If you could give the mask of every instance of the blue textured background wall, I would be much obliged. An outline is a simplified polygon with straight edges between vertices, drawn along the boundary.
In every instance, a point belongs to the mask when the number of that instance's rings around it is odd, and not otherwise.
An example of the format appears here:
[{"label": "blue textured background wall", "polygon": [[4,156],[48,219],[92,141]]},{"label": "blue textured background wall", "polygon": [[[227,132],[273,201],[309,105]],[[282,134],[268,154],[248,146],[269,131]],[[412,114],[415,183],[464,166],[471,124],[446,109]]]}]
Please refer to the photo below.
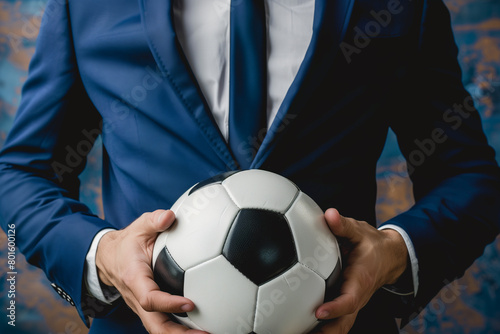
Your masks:
[{"label": "blue textured background wall", "polygon": [[[444,0],[451,11],[456,39],[460,47],[460,60],[463,70],[463,81],[475,100],[477,106],[482,115],[484,127],[491,144],[500,152],[500,0]],[[418,317],[402,330],[403,333],[500,333],[500,238],[496,242],[487,247],[483,256],[477,260],[461,279],[448,285],[441,292]],[[0,333],[70,333],[75,334],[88,332],[77,316],[76,311],[57,295],[39,269],[29,266],[22,255],[18,254],[17,261],[16,328],[7,324],[6,310],[8,301],[6,235],[0,231]],[[29,60],[33,53],[45,0],[0,0],[0,148],[12,123],[20,98],[21,87],[26,78]],[[378,168],[379,204],[377,209],[379,221],[384,221],[407,209],[412,204],[411,186],[404,171],[405,164],[399,153],[394,138],[390,135]],[[83,175],[82,199],[98,214],[102,213],[100,198],[100,143],[97,144],[89,159],[88,167]]]}]

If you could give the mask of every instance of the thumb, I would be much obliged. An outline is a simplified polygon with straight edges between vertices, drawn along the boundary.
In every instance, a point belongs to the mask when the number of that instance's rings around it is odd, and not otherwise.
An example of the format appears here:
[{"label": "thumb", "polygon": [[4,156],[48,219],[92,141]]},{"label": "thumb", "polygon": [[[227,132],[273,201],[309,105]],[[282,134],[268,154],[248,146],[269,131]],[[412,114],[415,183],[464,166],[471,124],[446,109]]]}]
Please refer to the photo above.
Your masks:
[{"label": "thumb", "polygon": [[136,220],[133,224],[135,229],[138,229],[142,235],[151,236],[155,236],[159,233],[164,231],[172,225],[175,220],[175,214],[170,210],[157,210],[153,212],[149,212],[144,214]]},{"label": "thumb", "polygon": [[360,241],[361,236],[356,227],[357,222],[353,219],[344,217],[335,209],[331,208],[325,212],[325,219],[330,229],[334,235],[338,237],[347,239],[353,243]]}]

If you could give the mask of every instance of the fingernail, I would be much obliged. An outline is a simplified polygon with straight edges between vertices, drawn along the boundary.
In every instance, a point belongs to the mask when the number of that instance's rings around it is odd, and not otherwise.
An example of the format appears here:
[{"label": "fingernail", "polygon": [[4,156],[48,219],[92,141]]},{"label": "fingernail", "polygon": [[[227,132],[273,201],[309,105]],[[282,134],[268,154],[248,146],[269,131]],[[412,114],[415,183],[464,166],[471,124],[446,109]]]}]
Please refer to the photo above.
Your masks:
[{"label": "fingernail", "polygon": [[329,312],[325,311],[321,311],[318,316],[318,319],[325,319],[329,317]]},{"label": "fingernail", "polygon": [[184,304],[186,305],[182,305],[181,308],[182,311],[187,312],[192,311],[193,307],[189,304]]},{"label": "fingernail", "polygon": [[166,210],[159,216],[157,221],[160,222],[161,222],[165,215],[166,215],[167,211]]}]

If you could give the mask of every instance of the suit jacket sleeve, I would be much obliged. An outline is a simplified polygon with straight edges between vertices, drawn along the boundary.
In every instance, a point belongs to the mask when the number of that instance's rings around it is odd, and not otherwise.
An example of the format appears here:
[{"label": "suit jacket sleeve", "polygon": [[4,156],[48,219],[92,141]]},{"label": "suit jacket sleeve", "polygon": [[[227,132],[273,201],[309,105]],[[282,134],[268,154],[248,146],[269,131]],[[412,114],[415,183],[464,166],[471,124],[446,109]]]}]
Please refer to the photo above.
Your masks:
[{"label": "suit jacket sleeve", "polygon": [[104,307],[87,297],[84,291],[83,276],[85,257],[93,238],[98,231],[111,225],[92,214],[89,209],[78,200],[79,186],[78,176],[85,166],[85,159],[101,129],[99,115],[88,98],[82,85],[73,51],[71,31],[67,13],[67,1],[48,1],[35,53],[30,66],[28,79],[23,89],[23,97],[12,129],[0,154],[0,209],[2,228],[6,230],[8,224],[16,224],[17,246],[30,263],[42,268],[49,280],[64,290],[74,301],[81,317],[85,320],[85,315],[96,316]]},{"label": "suit jacket sleeve", "polygon": [[419,265],[419,285],[418,292],[410,308],[405,308],[406,316],[414,310],[420,310],[438,293],[439,289],[454,279],[462,276],[464,272],[483,252],[486,245],[492,242],[499,231],[500,213],[500,192],[499,171],[492,148],[488,144],[482,129],[480,117],[473,105],[473,100],[463,87],[460,69],[457,60],[457,50],[451,28],[449,13],[441,0],[430,0],[424,2],[422,19],[418,36],[418,48],[415,55],[413,69],[407,74],[407,80],[395,98],[391,126],[397,136],[401,150],[407,161],[409,175],[413,183],[416,204],[406,212],[385,223],[399,225],[408,233],[414,245]]}]

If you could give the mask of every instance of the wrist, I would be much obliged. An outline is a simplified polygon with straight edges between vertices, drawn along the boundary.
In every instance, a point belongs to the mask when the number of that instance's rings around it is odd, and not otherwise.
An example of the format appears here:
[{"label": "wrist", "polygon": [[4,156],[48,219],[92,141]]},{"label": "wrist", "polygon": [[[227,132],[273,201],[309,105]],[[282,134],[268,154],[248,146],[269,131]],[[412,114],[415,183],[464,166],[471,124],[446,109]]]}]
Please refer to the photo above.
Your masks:
[{"label": "wrist", "polygon": [[111,277],[108,273],[106,263],[107,263],[106,259],[112,254],[113,244],[117,237],[118,231],[111,231],[102,236],[102,237],[97,248],[95,262],[98,277],[101,283],[107,286],[113,287]]},{"label": "wrist", "polygon": [[405,271],[408,265],[408,250],[401,234],[394,230],[387,229],[379,231],[384,234],[385,246],[385,255],[388,260],[388,270],[384,285],[387,284],[395,284]]}]

